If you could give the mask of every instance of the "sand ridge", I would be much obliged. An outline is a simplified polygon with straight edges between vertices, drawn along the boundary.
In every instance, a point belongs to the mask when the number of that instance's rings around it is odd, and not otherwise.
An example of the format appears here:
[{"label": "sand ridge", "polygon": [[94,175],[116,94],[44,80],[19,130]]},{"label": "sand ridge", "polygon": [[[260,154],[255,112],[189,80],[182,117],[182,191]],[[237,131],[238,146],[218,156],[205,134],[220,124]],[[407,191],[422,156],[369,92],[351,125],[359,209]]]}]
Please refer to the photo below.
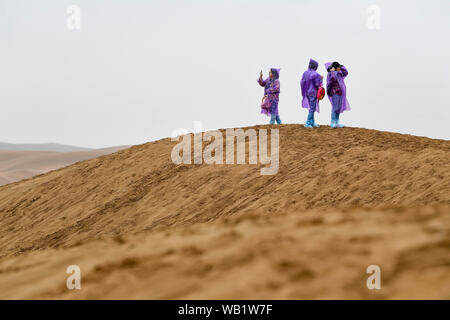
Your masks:
[{"label": "sand ridge", "polygon": [[[300,125],[280,125],[280,171],[274,176],[260,176],[260,165],[174,165],[169,156],[176,143],[167,138],[82,162],[24,181],[0,187],[0,282],[10,288],[3,291],[4,297],[57,298],[319,298],[335,297],[356,298],[403,298],[428,297],[449,298],[449,257],[450,142],[406,135],[355,128],[309,130]],[[376,297],[366,291],[364,271],[370,261],[378,262],[387,273],[390,286]],[[79,293],[68,292],[58,279],[67,275],[56,271],[78,261],[88,273],[84,289]],[[17,286],[19,280],[37,273],[44,275],[28,285]],[[239,283],[238,288],[230,288],[229,282]],[[271,127],[255,125],[255,129]]]}]

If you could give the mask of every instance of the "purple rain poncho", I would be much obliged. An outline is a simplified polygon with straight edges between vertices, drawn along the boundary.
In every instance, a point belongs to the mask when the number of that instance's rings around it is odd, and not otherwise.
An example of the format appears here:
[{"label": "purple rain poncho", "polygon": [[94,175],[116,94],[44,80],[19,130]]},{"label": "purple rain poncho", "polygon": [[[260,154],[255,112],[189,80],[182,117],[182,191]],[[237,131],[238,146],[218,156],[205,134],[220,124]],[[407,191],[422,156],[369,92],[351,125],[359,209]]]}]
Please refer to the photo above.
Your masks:
[{"label": "purple rain poncho", "polygon": [[[327,92],[329,100],[332,104],[333,112],[337,112],[342,113],[347,110],[351,110],[350,105],[346,97],[346,86],[344,80],[348,73],[347,69],[341,64],[341,71],[332,71],[328,72],[327,79]],[[335,88],[339,88],[342,95],[341,104],[340,106],[334,106],[331,98],[334,94]],[[326,71],[331,66],[332,62],[326,62],[325,65]]]},{"label": "purple rain poncho", "polygon": [[278,107],[280,88],[279,75],[280,69],[270,68],[273,75],[273,79],[268,78],[263,81],[261,77],[257,80],[260,85],[264,88],[264,95],[267,96],[269,109],[261,108],[261,113],[269,116],[273,115],[277,116],[279,115],[278,111]]},{"label": "purple rain poncho", "polygon": [[[318,67],[318,62],[312,59],[310,59],[308,70],[304,72],[300,83],[303,100],[302,98],[302,107],[309,110],[310,108],[308,97],[314,96],[317,97],[318,90],[322,84],[322,78],[318,72],[316,71]],[[317,100],[315,111],[319,112],[319,101]]]}]

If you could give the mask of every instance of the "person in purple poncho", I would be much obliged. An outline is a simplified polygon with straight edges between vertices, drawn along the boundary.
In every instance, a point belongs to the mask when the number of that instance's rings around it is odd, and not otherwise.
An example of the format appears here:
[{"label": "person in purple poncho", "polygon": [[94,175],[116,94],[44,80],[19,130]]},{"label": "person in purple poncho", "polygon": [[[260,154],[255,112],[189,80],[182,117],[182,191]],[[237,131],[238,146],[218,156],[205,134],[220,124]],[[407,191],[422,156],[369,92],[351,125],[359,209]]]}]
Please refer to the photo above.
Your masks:
[{"label": "person in purple poncho", "polygon": [[266,107],[262,106],[261,113],[265,114],[271,117],[269,124],[275,124],[273,123],[281,124],[281,120],[279,116],[278,109],[279,96],[280,90],[280,86],[279,75],[280,69],[271,68],[270,70],[269,77],[263,81],[263,74],[261,70],[260,75],[258,82],[264,89],[264,101],[266,101],[262,104],[268,106]]},{"label": "person in purple poncho", "polygon": [[318,67],[318,62],[310,58],[308,69],[303,74],[301,81],[300,81],[302,97],[302,107],[308,109],[309,111],[305,127],[309,128],[320,127],[315,122],[314,116],[314,112],[319,112],[319,102],[317,96],[318,90],[322,84],[324,78],[316,71]]},{"label": "person in purple poncho", "polygon": [[339,123],[340,114],[347,110],[350,110],[350,106],[346,97],[346,86],[344,80],[348,73],[347,69],[342,65],[337,62],[332,63],[328,62],[325,66],[328,73],[327,78],[327,93],[332,106],[331,124],[331,128],[341,128],[345,126]]}]

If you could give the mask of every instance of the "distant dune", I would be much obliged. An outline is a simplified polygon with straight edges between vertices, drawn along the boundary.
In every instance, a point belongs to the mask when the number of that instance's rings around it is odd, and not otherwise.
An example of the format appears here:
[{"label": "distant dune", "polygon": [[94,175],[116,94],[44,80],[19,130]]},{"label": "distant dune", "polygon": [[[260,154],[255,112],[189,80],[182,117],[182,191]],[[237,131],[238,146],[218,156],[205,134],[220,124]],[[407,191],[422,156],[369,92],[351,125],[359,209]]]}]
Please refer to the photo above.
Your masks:
[{"label": "distant dune", "polygon": [[95,149],[72,146],[54,143],[38,144],[15,144],[0,142],[0,150],[12,150],[33,151],[37,151],[60,152],[72,152],[89,151]]},{"label": "distant dune", "polygon": [[[355,128],[333,129],[324,126],[311,130],[299,125],[280,125],[280,164],[278,173],[271,176],[261,176],[261,164],[246,165],[175,165],[171,160],[171,151],[176,143],[167,138],[82,162],[26,180],[0,187],[0,298],[27,298],[110,299],[131,298],[179,299],[315,299],[339,298],[348,299],[385,299],[450,298],[450,141]],[[367,267],[375,264],[381,268],[381,290],[370,290],[366,287]],[[81,267],[81,290],[68,290],[66,268],[74,264]],[[10,160],[8,170],[22,170],[29,165],[16,165]],[[267,129],[271,126],[255,126],[254,129]]]},{"label": "distant dune", "polygon": [[91,159],[95,158],[99,156],[109,154],[125,148],[127,146],[119,146],[108,148],[88,151],[68,152],[25,151],[15,150],[0,150],[0,185],[3,185],[32,177],[33,176],[64,167],[79,161]]}]

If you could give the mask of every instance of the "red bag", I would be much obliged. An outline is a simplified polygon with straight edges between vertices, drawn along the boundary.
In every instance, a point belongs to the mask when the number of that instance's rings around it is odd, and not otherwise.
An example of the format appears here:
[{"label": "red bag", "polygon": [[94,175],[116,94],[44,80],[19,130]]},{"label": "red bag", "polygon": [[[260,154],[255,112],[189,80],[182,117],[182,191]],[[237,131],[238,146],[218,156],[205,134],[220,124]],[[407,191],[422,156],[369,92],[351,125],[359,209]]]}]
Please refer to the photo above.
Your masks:
[{"label": "red bag", "polygon": [[325,95],[325,89],[321,86],[318,90],[317,94],[317,98],[319,101],[323,99]]}]

